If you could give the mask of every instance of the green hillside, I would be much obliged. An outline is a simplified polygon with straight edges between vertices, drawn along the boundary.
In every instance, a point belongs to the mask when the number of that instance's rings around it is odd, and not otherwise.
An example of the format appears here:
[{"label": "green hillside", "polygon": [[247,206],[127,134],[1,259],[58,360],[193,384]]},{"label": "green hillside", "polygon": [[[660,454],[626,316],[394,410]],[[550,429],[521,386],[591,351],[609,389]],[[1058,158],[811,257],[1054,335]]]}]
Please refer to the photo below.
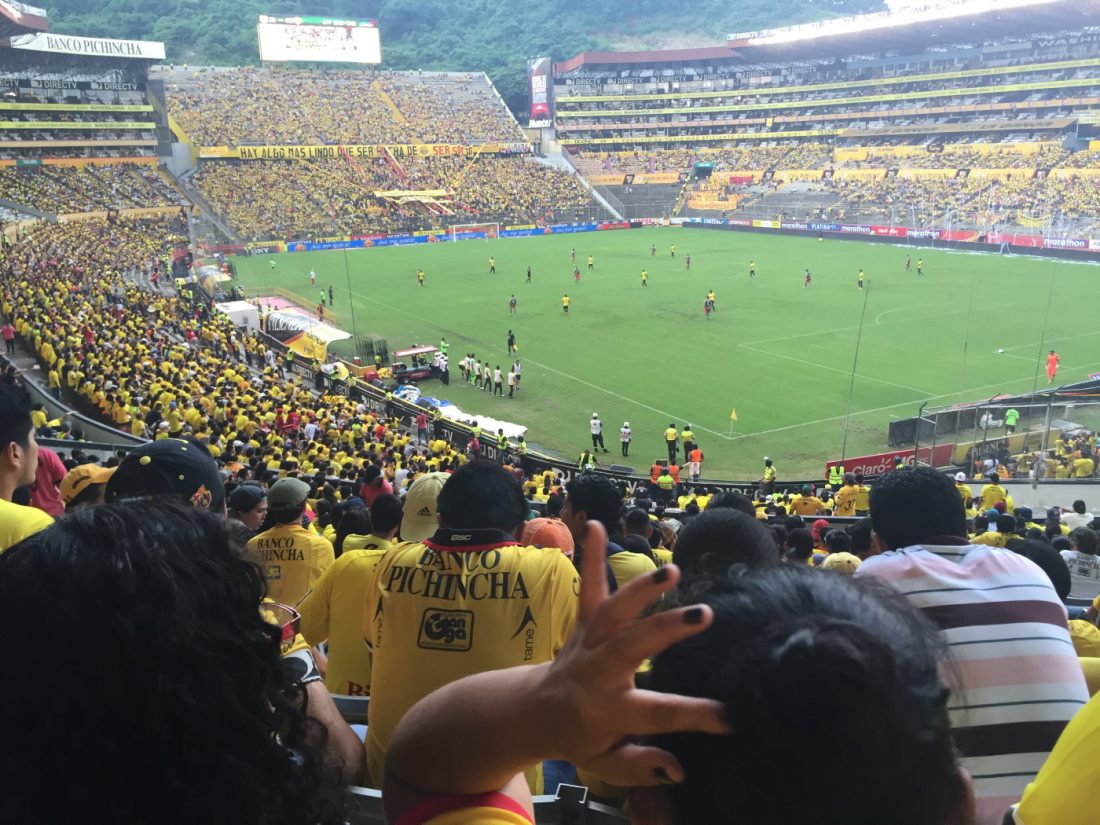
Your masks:
[{"label": "green hillside", "polygon": [[[663,453],[662,433],[669,423],[692,423],[707,458],[706,475],[717,478],[756,478],[764,455],[774,456],[785,478],[818,475],[825,460],[840,456],[851,392],[847,456],[884,452],[889,421],[915,415],[924,400],[935,406],[1033,389],[1042,348],[1055,346],[1063,358],[1062,383],[1083,380],[1098,369],[1094,300],[1100,291],[1094,266],[1043,259],[968,254],[851,242],[666,228],[357,250],[289,254],[238,260],[244,286],[279,286],[317,303],[321,289],[333,285],[337,325],[352,331],[351,302],[356,306],[355,328],[386,336],[391,349],[448,338],[454,377],[450,387],[423,381],[424,393],[447,399],[473,415],[489,415],[529,426],[529,441],[573,459],[588,443],[588,417],[597,410],[609,431],[607,459],[618,460],[617,428],[627,419],[635,431],[632,464],[642,470]],[[499,399],[461,383],[456,364],[468,351],[507,370],[506,334],[515,330],[524,367],[522,392],[514,399]],[[717,313],[707,321],[701,308],[708,288],[717,292]],[[851,375],[866,295],[867,304],[854,383]],[[570,250],[575,247],[583,280],[574,285]],[[866,269],[866,294],[855,284],[859,268]],[[573,299],[568,317],[560,309],[564,291]],[[750,258],[759,264],[755,281],[746,275]],[[519,315],[510,318],[507,305],[514,292]],[[927,273],[918,279],[914,265],[923,256]],[[318,289],[307,286],[310,268],[318,273]],[[650,271],[649,287],[639,285],[642,267]],[[423,267],[427,285],[418,288],[415,272]],[[812,269],[813,286],[803,287],[803,271]],[[497,275],[488,275],[488,256],[497,260]],[[533,284],[524,283],[527,264],[534,266]],[[911,253],[914,271],[904,272],[905,256]],[[686,252],[694,257],[690,273],[683,266]],[[595,272],[586,272],[587,255],[595,258]]]},{"label": "green hillside", "polygon": [[604,0],[598,3],[564,0],[527,3],[474,0],[458,3],[445,0],[328,0],[324,3],[301,0],[67,0],[62,6],[48,8],[51,29],[59,33],[165,41],[169,60],[178,63],[230,65],[257,63],[256,23],[259,13],[345,16],[380,20],[384,66],[395,69],[486,70],[515,111],[523,109],[526,59],[548,55],[560,60],[585,49],[665,47],[719,43],[729,32],[817,19],[827,16],[881,8],[882,4],[873,0],[797,0],[783,4],[754,0],[699,0],[691,5],[653,0]]}]

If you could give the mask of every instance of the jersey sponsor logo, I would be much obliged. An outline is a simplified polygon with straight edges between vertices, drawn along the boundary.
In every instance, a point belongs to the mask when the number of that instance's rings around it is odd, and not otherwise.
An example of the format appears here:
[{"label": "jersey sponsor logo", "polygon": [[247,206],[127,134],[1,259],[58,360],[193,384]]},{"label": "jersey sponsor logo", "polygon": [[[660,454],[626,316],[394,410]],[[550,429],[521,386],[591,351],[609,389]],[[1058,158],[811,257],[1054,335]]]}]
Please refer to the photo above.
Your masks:
[{"label": "jersey sponsor logo", "polygon": [[277,580],[281,579],[281,565],[268,565],[265,569],[265,578],[270,581],[273,580]]},{"label": "jersey sponsor logo", "polygon": [[421,649],[455,651],[469,651],[472,647],[474,619],[474,612],[464,610],[449,610],[430,608],[424,612],[417,644]]},{"label": "jersey sponsor logo", "polygon": [[523,661],[529,661],[533,660],[535,651],[534,644],[537,625],[530,606],[526,607],[524,614],[516,631],[511,638],[516,639],[522,632],[524,635],[524,652]]}]

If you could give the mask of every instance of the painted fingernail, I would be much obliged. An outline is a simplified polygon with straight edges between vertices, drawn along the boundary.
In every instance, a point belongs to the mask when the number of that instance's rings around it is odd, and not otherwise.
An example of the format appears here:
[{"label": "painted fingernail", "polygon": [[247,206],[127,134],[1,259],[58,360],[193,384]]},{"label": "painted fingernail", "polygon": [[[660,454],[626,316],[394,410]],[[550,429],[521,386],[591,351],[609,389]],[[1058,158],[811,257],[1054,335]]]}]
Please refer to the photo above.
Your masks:
[{"label": "painted fingernail", "polygon": [[704,618],[704,610],[700,607],[693,607],[686,610],[683,615],[683,620],[686,624],[693,625],[701,623]]},{"label": "painted fingernail", "polygon": [[656,584],[664,583],[669,578],[669,572],[666,567],[662,567],[652,574],[652,581]]},{"label": "painted fingernail", "polygon": [[670,785],[679,784],[668,775],[664,768],[660,767],[654,768],[654,774],[659,782]]}]

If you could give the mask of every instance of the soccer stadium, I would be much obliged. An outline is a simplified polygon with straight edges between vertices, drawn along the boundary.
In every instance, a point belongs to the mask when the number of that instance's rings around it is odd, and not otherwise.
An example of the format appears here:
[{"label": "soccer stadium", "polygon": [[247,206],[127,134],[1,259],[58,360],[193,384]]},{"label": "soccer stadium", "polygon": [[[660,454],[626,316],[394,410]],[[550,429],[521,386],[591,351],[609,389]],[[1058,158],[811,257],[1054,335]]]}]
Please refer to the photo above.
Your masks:
[{"label": "soccer stadium", "polygon": [[[254,65],[198,64],[165,35],[186,19],[161,17],[142,40],[55,26],[53,10],[0,0],[0,613],[18,640],[0,703],[46,728],[12,719],[0,803],[2,822],[463,823],[753,823],[757,825],[1088,825],[1100,821],[1092,791],[1100,732],[1100,490],[1100,3],[1077,0],[893,0],[820,13],[819,19],[654,48],[527,56],[526,99],[518,107],[492,71],[393,68],[383,20],[257,13]],[[436,15],[437,5],[408,0],[408,15]],[[778,778],[794,771],[805,791],[794,795]],[[822,765],[845,764],[844,783]]]}]

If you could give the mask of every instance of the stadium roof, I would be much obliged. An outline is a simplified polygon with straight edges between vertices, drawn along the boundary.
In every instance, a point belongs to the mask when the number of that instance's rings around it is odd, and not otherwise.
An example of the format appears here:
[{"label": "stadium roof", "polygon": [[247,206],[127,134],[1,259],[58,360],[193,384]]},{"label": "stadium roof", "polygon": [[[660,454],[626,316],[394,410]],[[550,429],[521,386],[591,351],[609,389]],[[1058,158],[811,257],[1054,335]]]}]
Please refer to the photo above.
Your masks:
[{"label": "stadium roof", "polygon": [[48,27],[47,12],[43,9],[11,0],[0,0],[0,37],[7,37],[34,32],[45,32]]},{"label": "stadium roof", "polygon": [[965,2],[957,1],[945,5],[962,7],[952,15],[917,14],[879,14],[845,18],[851,24],[837,26],[835,21],[761,32],[733,35],[725,45],[689,49],[621,52],[585,52],[554,64],[554,74],[564,74],[583,67],[676,64],[695,62],[726,62],[744,65],[886,52],[917,53],[930,46],[941,47],[987,41],[1008,37],[1030,38],[1042,33],[1078,32],[1086,28],[1100,26],[1100,0],[978,0]]}]

